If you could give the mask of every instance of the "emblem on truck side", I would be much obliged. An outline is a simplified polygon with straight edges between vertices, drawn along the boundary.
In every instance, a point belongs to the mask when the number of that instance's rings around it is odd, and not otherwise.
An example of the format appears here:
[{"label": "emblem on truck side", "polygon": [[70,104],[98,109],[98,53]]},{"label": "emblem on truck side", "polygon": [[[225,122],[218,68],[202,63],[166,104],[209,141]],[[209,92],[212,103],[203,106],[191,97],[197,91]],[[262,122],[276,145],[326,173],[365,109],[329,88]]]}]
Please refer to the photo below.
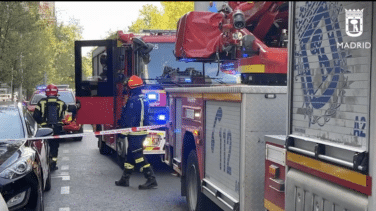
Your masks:
[{"label": "emblem on truck side", "polygon": [[344,88],[348,87],[347,79],[343,74],[349,72],[347,69],[347,58],[349,55],[345,52],[337,48],[337,42],[343,42],[342,37],[341,30],[338,18],[339,14],[344,8],[336,2],[306,2],[306,4],[299,8],[300,12],[296,19],[296,23],[295,27],[296,33],[295,48],[295,60],[294,73],[296,82],[300,79],[303,93],[303,108],[298,109],[298,113],[303,114],[309,118],[309,125],[314,124],[321,126],[325,125],[331,118],[335,116],[338,109],[342,103],[345,92]]},{"label": "emblem on truck side", "polygon": [[363,31],[363,10],[365,9],[359,10],[350,10],[352,9],[346,10],[345,8],[346,14],[346,34],[351,37],[358,37],[362,35]]}]

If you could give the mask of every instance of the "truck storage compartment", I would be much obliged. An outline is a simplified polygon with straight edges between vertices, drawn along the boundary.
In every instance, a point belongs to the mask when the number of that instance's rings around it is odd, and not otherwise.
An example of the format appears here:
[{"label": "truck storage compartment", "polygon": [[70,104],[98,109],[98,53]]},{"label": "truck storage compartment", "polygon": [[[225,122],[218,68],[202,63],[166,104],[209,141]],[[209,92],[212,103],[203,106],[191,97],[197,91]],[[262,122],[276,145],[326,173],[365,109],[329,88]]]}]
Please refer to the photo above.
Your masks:
[{"label": "truck storage compartment", "polygon": [[365,195],[319,178],[292,168],[287,172],[286,183],[286,211],[328,211],[338,210],[355,211],[366,211],[368,204],[367,196]]},{"label": "truck storage compartment", "polygon": [[264,138],[265,134],[272,135],[286,134],[286,103],[287,105],[286,87],[269,86],[238,86],[234,87],[200,88],[206,97],[210,92],[235,93],[239,93],[237,101],[228,102],[211,100],[206,100],[205,111],[206,119],[205,128],[205,174],[203,182],[203,193],[218,204],[226,204],[220,208],[227,210],[263,210],[265,155],[265,143]]}]

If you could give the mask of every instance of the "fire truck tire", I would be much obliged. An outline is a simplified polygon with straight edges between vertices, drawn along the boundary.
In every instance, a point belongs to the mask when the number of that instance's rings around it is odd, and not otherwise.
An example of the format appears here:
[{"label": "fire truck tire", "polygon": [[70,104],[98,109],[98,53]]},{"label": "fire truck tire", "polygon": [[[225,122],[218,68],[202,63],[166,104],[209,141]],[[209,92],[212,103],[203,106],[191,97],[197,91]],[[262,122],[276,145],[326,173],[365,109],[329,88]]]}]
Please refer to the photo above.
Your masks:
[{"label": "fire truck tire", "polygon": [[187,199],[188,206],[190,211],[202,211],[207,210],[206,208],[209,200],[201,191],[201,184],[200,180],[199,171],[198,160],[196,154],[196,150],[192,150],[189,154],[188,156],[186,172],[186,181]]},{"label": "fire truck tire", "polygon": [[100,154],[105,155],[109,154],[110,150],[109,148],[103,140],[103,136],[99,136],[98,138],[98,142],[99,150]]},{"label": "fire truck tire", "polygon": [[[74,141],[82,141],[83,137],[76,137],[72,139],[76,140]],[[83,125],[82,125],[78,132],[76,133],[83,133]]]},{"label": "fire truck tire", "polygon": [[117,161],[121,169],[124,169],[125,155],[126,157],[125,149],[126,151],[125,144],[125,139],[122,140],[118,139],[117,140],[116,145]]}]

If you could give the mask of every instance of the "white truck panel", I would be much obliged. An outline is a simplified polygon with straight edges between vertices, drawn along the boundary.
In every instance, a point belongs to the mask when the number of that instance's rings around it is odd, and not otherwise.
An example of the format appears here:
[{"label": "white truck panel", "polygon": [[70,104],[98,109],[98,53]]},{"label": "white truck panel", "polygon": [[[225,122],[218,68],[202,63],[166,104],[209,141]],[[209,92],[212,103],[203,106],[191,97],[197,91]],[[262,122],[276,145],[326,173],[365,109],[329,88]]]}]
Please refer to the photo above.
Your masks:
[{"label": "white truck panel", "polygon": [[[348,2],[344,3],[336,2],[296,2],[294,29],[294,64],[291,77],[292,81],[291,134],[305,137],[316,138],[329,145],[333,144],[353,147],[354,151],[368,151],[369,99],[370,76],[371,48],[353,49],[342,47],[351,42],[371,42],[372,7],[370,2]],[[363,9],[363,32],[359,38],[348,36],[346,30],[346,9]],[[334,123],[339,120],[345,120],[347,124],[338,125]],[[358,95],[359,89],[366,89],[366,91],[359,91],[363,94]],[[348,30],[356,30],[350,26]],[[356,72],[350,72],[356,68]]]},{"label": "white truck panel", "polygon": [[240,165],[240,113],[240,103],[212,101],[206,101],[206,116],[205,159],[205,178],[212,183],[235,199],[239,201]]},{"label": "white truck panel", "polygon": [[[325,163],[327,159],[338,165],[351,168],[356,152],[369,152],[369,176],[374,177],[376,172],[374,155],[375,149],[373,142],[375,121],[374,117],[375,109],[371,104],[376,102],[373,97],[376,90],[374,83],[375,79],[371,66],[376,50],[370,47],[375,45],[374,33],[376,24],[373,19],[376,6],[374,2],[296,2],[292,3],[289,30],[290,34],[289,65],[289,108],[288,136],[294,141],[291,147],[291,151],[309,154],[315,154],[313,150],[318,143],[325,146],[324,156],[320,157],[322,152],[318,152],[319,159]],[[374,194],[368,196],[340,185],[298,170],[294,166],[287,169],[286,180],[285,210],[375,210]],[[359,32],[355,37],[350,35]],[[376,189],[373,184],[373,194]],[[368,174],[364,170],[363,174]],[[361,170],[365,168],[357,168]]]},{"label": "white truck panel", "polygon": [[245,109],[245,143],[244,141],[245,154],[244,171],[245,169],[244,180],[244,209],[240,210],[263,210],[265,166],[266,149],[264,139],[265,135],[277,135],[286,134],[286,117],[287,94],[276,94],[274,98],[266,98],[264,94],[270,93],[266,86],[264,93],[248,93],[243,95],[242,103],[244,103]]},{"label": "white truck panel", "polygon": [[293,211],[305,211],[309,210],[322,211],[331,211],[336,210],[345,211],[367,211],[368,201],[366,196],[357,192],[326,181],[300,171],[292,169],[288,172],[286,184],[286,202],[296,202],[294,203],[286,203],[285,211],[295,210]]}]

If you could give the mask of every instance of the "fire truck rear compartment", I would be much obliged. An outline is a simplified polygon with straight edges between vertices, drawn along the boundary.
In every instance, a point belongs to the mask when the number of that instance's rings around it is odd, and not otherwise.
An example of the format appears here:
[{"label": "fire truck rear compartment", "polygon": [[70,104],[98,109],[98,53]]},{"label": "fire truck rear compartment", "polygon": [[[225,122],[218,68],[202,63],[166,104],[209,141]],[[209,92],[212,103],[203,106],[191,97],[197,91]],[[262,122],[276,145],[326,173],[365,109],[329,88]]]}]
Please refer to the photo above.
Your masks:
[{"label": "fire truck rear compartment", "polygon": [[368,202],[367,196],[352,190],[348,189],[300,171],[295,169],[290,169],[287,174],[286,185],[286,210],[304,211],[311,210],[319,211],[336,210],[356,211],[367,210]]}]

